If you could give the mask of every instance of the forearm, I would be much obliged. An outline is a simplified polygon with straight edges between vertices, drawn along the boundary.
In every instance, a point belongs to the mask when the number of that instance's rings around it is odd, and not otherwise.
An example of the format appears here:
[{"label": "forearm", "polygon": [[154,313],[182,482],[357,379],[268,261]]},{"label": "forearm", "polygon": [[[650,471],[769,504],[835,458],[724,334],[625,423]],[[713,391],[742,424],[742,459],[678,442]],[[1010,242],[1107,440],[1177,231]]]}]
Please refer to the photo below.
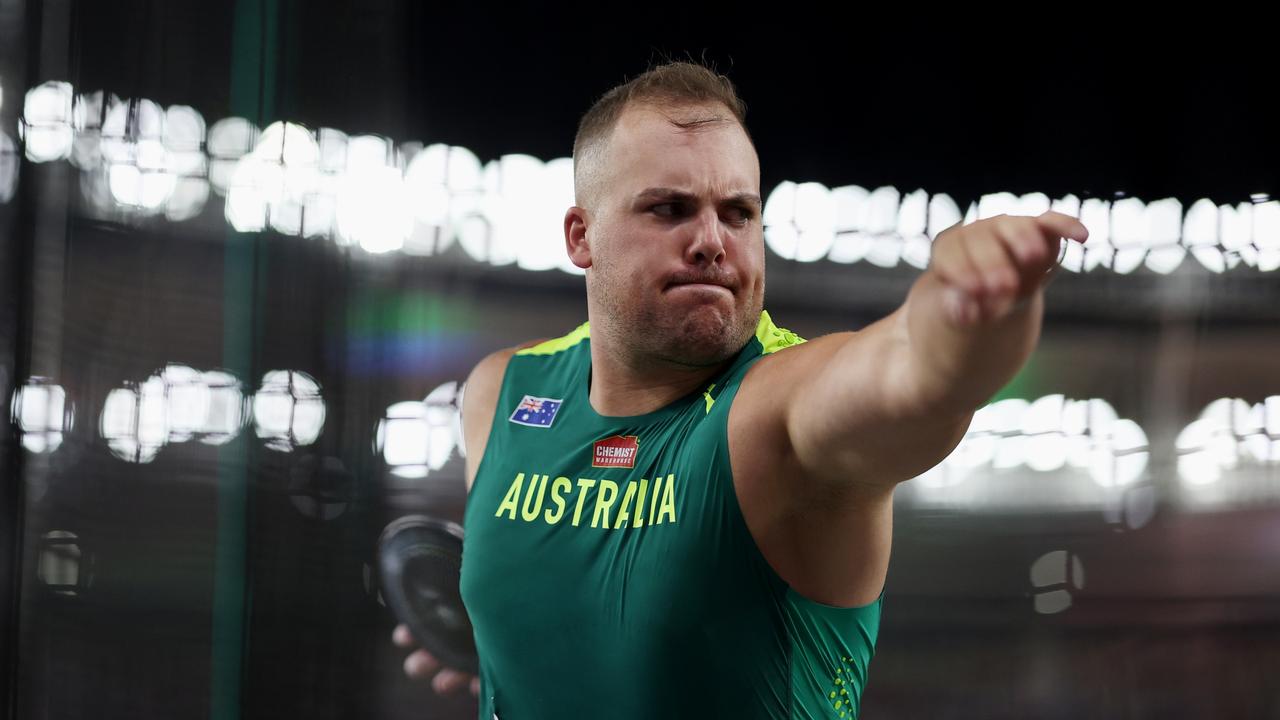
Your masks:
[{"label": "forearm", "polygon": [[807,473],[880,484],[910,478],[944,458],[960,440],[975,410],[1013,377],[1029,357],[1039,337],[1044,304],[1043,287],[1061,237],[1083,242],[1089,231],[1072,217],[1050,212],[1036,218],[1000,216],[945,230],[934,242],[930,268],[916,282],[902,308],[857,334],[832,336],[795,355],[796,389],[785,413],[788,438],[798,463]]},{"label": "forearm", "polygon": [[960,322],[948,306],[948,294],[954,292],[934,272],[926,272],[915,282],[899,317],[907,385],[913,388],[913,404],[944,412],[969,413],[986,401],[1018,372],[1033,350],[1039,337],[1043,310],[1043,291],[1038,289],[1000,318],[966,324]]}]

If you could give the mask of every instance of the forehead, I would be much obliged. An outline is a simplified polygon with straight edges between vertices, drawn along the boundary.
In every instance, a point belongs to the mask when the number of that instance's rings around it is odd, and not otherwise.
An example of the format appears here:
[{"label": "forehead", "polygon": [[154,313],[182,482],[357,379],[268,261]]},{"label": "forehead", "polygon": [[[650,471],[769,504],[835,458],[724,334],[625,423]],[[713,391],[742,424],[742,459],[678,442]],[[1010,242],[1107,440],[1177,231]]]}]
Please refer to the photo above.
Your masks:
[{"label": "forehead", "polygon": [[[695,106],[668,109],[647,105],[636,105],[626,109],[619,118],[609,142],[608,155],[614,182],[625,190],[657,184],[698,192],[733,193],[759,191],[759,164],[757,155],[745,131],[726,108],[718,105]],[[723,120],[698,124],[687,128],[675,125],[719,116]]]}]

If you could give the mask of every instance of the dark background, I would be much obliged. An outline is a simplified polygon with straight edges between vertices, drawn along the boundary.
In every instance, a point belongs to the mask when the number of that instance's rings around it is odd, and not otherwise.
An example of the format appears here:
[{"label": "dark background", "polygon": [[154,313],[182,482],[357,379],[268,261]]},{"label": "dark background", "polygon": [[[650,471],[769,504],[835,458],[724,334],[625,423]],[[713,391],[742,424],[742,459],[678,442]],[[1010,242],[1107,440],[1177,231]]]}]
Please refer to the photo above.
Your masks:
[{"label": "dark background", "polygon": [[[17,422],[0,423],[0,607],[0,699],[9,718],[471,717],[470,698],[441,699],[402,676],[373,570],[377,535],[390,520],[412,511],[461,518],[461,457],[415,481],[392,475],[373,446],[386,408],[459,380],[486,352],[530,338],[561,335],[586,317],[580,278],[479,265],[458,254],[371,256],[324,239],[231,231],[215,196],[196,219],[174,222],[89,209],[75,166],[22,161],[15,196],[0,206],[0,393],[7,401],[32,376],[64,387],[73,421],[55,452],[30,452]],[[16,142],[24,91],[46,81],[197,108],[209,122],[238,114],[263,127],[277,120],[470,148],[484,162],[517,152],[547,160],[569,154],[578,117],[597,95],[661,57],[699,57],[731,75],[747,102],[766,192],[784,180],[947,192],[962,205],[995,191],[1239,202],[1280,192],[1275,45],[1261,19],[1222,11],[1220,21],[1063,8],[1059,20],[926,10],[794,3],[764,8],[387,2],[352,3],[252,0],[222,3],[0,0],[0,129]],[[1101,398],[1146,429],[1149,465],[1137,486],[1090,503],[1009,507],[1028,483],[1072,484],[1078,477],[985,469],[991,495],[963,506],[930,500],[910,482],[902,489],[879,649],[863,704],[864,718],[1280,718],[1280,456],[1230,471],[1223,503],[1198,504],[1179,490],[1175,437],[1215,398],[1238,397],[1253,405],[1280,393],[1280,279],[1243,266],[1215,276],[1190,262],[1175,276],[1097,271],[1056,281],[1042,346],[1007,397]],[[251,394],[270,370],[292,369],[315,378],[327,409],[316,441],[274,450],[248,426],[226,445],[171,441],[145,464],[114,455],[98,429],[108,393],[172,364],[233,373]],[[786,261],[770,257],[770,313],[805,336],[862,326],[901,303],[915,270]],[[1037,559],[1056,552],[1081,564],[1047,589],[1028,575]],[[1037,613],[1036,597],[1057,588],[1073,596],[1068,610]],[[74,582],[52,572],[56,557],[79,567]]]}]

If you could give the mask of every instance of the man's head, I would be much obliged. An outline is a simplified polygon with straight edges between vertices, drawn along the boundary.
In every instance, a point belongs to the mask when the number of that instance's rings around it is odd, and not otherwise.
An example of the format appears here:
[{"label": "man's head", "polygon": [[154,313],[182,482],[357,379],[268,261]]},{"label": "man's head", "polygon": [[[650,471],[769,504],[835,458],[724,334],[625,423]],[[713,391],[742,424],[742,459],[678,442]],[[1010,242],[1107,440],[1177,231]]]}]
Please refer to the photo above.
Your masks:
[{"label": "man's head", "polygon": [[692,63],[672,63],[654,69],[606,93],[583,117],[574,145],[575,206],[565,214],[566,245],[573,262],[587,270],[587,288],[594,334],[637,361],[658,360],[685,366],[712,366],[734,354],[754,332],[763,303],[764,259],[758,158],[743,123],[744,107],[727,78]]}]

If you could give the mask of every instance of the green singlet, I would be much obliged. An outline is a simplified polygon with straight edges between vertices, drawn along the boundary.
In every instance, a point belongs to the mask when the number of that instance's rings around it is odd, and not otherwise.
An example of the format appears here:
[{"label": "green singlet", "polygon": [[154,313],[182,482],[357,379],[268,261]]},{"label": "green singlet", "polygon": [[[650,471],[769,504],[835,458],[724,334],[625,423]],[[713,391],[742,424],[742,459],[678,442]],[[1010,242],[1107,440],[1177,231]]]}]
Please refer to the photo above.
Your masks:
[{"label": "green singlet", "polygon": [[762,356],[804,341],[762,315],[756,335],[707,387],[648,414],[628,417],[599,416],[589,403],[590,337],[587,323],[563,337],[515,353],[506,370],[488,443],[467,501],[461,591],[474,628],[481,669],[480,718],[505,720],[603,718],[626,720],[686,718],[856,718],[877,636],[883,596],[865,607],[836,608],[800,597],[771,569],[749,533],[735,494],[727,440],[728,413],[744,374]]}]

